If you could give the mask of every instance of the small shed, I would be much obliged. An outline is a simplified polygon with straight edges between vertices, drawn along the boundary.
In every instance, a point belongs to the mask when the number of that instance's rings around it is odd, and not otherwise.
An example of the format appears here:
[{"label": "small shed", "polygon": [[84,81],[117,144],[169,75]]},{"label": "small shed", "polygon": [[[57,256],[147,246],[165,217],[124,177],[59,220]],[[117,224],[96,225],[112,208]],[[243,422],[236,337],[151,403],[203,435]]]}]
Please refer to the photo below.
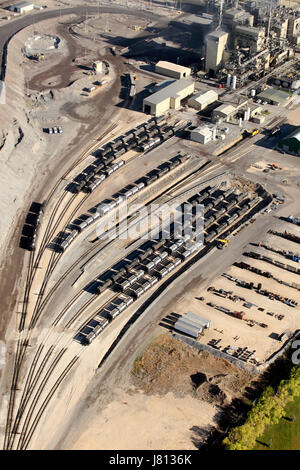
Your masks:
[{"label": "small shed", "polygon": [[226,121],[226,122],[230,121],[237,111],[237,108],[229,104],[223,104],[213,110],[212,115],[212,120],[215,122],[222,121]]},{"label": "small shed", "polygon": [[192,130],[190,134],[191,140],[202,144],[206,144],[212,140],[212,130],[208,127],[206,126],[202,127],[201,126],[194,129]]}]

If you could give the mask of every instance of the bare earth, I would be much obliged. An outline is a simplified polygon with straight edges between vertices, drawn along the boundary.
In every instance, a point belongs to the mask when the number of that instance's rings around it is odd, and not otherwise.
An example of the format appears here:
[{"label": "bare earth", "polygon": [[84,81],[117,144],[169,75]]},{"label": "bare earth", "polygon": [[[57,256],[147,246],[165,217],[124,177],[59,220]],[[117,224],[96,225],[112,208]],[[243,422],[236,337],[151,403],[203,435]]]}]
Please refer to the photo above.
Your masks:
[{"label": "bare earth", "polygon": [[194,433],[191,428],[194,421],[199,426],[203,426],[212,421],[216,411],[214,406],[188,396],[177,398],[171,392],[164,396],[148,396],[141,392],[132,394],[120,394],[119,400],[111,402],[105,410],[92,421],[87,431],[85,431],[74,445],[73,450],[101,449],[116,450],[148,449],[153,450],[169,449],[173,450],[182,449],[195,449],[192,439]]},{"label": "bare earth", "polygon": [[205,352],[199,354],[186,345],[175,339],[169,334],[162,334],[148,346],[142,355],[138,357],[134,364],[131,376],[131,385],[125,392],[120,385],[113,400],[102,411],[98,409],[87,428],[72,445],[72,449],[104,449],[113,450],[148,449],[152,450],[173,449],[194,450],[201,445],[202,438],[207,436],[213,426],[218,426],[219,406],[230,404],[233,398],[241,397],[245,386],[250,383],[252,377],[223,360],[212,356]]}]

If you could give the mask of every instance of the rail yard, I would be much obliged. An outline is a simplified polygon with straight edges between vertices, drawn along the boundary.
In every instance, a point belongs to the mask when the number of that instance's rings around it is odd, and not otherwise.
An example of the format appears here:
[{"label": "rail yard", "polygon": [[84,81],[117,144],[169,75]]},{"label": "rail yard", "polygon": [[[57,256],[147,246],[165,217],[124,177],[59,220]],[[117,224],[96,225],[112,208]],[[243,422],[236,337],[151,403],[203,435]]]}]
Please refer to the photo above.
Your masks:
[{"label": "rail yard", "polygon": [[[246,56],[238,62],[228,62],[232,69],[211,64],[209,36],[231,34],[225,15],[226,34],[214,27],[216,19],[222,23],[222,9],[217,8],[202,49],[186,42],[185,28],[206,27],[210,19],[194,13],[191,5],[178,10],[159,3],[143,2],[124,5],[113,2],[81,2],[74,8],[51,1],[46,10],[40,1],[24,14],[10,1],[1,8],[0,37],[2,48],[1,77],[6,86],[6,103],[0,106],[2,133],[0,139],[1,183],[1,245],[0,440],[3,450],[64,449],[153,449],[157,448],[200,449],[214,428],[224,434],[221,424],[226,406],[247,395],[245,391],[299,338],[300,284],[300,239],[299,88],[284,89],[273,81],[290,66],[292,76],[283,83],[296,83],[299,66],[298,53],[291,38],[285,57],[267,35],[264,42],[273,54],[270,68],[263,69],[260,57],[267,57],[264,49],[256,55],[256,76],[248,68],[248,51],[240,45],[236,52]],[[190,433],[192,427],[202,430],[196,447]],[[122,423],[113,444],[107,439]],[[165,409],[168,422],[160,422],[160,410]],[[90,437],[100,426],[104,436]],[[183,409],[181,422],[174,410]],[[122,412],[133,422],[124,424]],[[241,25],[238,40],[245,33]]]}]

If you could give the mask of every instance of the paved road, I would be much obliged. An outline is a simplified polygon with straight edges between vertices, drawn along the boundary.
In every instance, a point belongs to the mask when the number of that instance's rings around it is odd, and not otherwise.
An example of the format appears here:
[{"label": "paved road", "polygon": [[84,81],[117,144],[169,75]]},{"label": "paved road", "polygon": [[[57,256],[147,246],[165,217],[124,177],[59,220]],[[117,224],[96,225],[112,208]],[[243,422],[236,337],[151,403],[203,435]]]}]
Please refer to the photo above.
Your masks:
[{"label": "paved road", "polygon": [[148,11],[135,9],[131,9],[114,6],[105,7],[79,6],[64,9],[44,10],[38,13],[28,14],[10,22],[0,27],[0,52],[1,74],[1,80],[5,80],[6,58],[6,51],[8,42],[16,33],[33,24],[47,19],[59,17],[72,14],[83,15],[81,16],[103,13],[110,13],[132,15],[143,18],[148,18],[153,21],[163,20],[161,25],[166,24],[166,20],[159,15]]}]

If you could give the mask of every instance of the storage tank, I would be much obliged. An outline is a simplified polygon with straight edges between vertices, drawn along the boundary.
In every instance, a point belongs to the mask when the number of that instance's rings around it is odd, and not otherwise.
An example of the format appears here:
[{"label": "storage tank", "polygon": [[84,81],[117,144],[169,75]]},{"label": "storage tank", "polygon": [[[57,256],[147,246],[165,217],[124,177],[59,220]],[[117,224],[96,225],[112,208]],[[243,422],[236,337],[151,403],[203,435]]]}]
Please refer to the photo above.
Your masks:
[{"label": "storage tank", "polygon": [[232,79],[232,89],[235,90],[236,88],[237,77],[234,75]]},{"label": "storage tank", "polygon": [[256,89],[251,89],[250,94],[250,95],[252,98],[255,97],[256,93]]},{"label": "storage tank", "polygon": [[300,87],[300,80],[296,80],[292,82],[291,89],[296,90]]},{"label": "storage tank", "polygon": [[228,73],[227,78],[226,84],[227,88],[230,88],[231,80],[231,74],[229,74]]}]

